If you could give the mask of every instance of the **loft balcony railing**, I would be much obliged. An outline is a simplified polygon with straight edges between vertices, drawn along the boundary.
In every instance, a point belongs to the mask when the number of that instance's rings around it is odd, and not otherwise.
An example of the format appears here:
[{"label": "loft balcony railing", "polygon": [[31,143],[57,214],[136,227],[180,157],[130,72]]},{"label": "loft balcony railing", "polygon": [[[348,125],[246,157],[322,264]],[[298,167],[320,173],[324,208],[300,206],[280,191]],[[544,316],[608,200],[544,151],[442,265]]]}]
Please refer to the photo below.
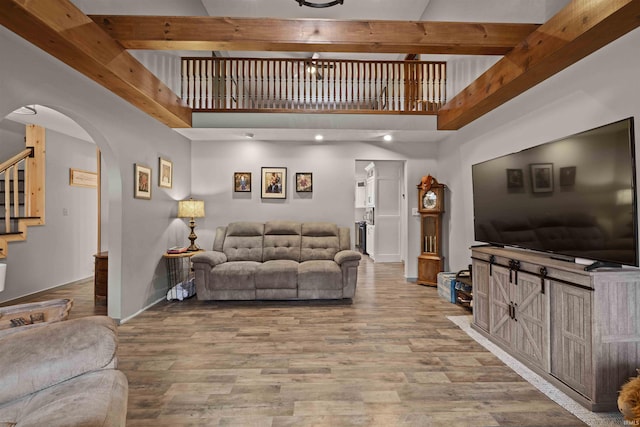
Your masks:
[{"label": "loft balcony railing", "polygon": [[181,96],[195,112],[322,112],[389,114],[436,114],[438,109],[446,102],[446,62],[406,61],[357,61],[318,59],[267,59],[182,57],[181,78]]}]

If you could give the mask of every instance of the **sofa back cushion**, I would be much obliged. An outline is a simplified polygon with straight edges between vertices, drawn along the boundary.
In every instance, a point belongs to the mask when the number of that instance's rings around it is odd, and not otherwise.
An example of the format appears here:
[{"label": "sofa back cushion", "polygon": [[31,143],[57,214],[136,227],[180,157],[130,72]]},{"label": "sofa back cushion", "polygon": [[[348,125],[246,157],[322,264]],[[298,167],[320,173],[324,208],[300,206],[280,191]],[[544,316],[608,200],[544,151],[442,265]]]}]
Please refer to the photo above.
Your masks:
[{"label": "sofa back cushion", "polygon": [[226,234],[223,245],[223,251],[227,257],[227,261],[251,261],[262,262],[263,258],[263,242],[264,224],[256,222],[237,222],[228,224]]},{"label": "sofa back cushion", "polygon": [[276,260],[285,260],[300,261],[301,243],[301,223],[290,221],[271,221],[265,223],[264,235],[263,261]]},{"label": "sofa back cushion", "polygon": [[63,382],[88,372],[108,368],[115,366],[117,346],[117,326],[112,318],[105,316],[92,316],[46,324],[38,328],[26,329],[0,339],[0,376],[2,383],[0,390],[0,405]]},{"label": "sofa back cushion", "polygon": [[320,260],[333,260],[340,247],[339,230],[336,224],[323,222],[312,222],[308,223],[302,223],[301,256],[299,261]]},{"label": "sofa back cushion", "polygon": [[225,226],[220,226],[216,228],[216,232],[214,240],[213,249],[215,251],[222,252],[223,250],[223,246],[226,234],[226,231],[227,227]]},{"label": "sofa back cushion", "polygon": [[350,237],[351,230],[347,227],[339,227],[339,250],[350,250],[351,248]]}]

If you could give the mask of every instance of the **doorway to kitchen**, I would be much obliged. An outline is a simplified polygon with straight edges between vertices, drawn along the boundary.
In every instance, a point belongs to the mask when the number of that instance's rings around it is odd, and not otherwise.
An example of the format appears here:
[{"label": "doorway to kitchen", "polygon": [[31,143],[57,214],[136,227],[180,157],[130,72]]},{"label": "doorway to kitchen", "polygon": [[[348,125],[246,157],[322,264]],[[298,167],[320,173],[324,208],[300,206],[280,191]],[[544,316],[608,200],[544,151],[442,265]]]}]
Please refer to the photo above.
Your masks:
[{"label": "doorway to kitchen", "polygon": [[404,260],[404,253],[403,249],[406,245],[406,215],[405,191],[406,185],[404,181],[404,161],[386,160],[355,160],[355,188],[356,194],[355,201],[354,216],[356,231],[356,248],[376,262],[400,262]]}]

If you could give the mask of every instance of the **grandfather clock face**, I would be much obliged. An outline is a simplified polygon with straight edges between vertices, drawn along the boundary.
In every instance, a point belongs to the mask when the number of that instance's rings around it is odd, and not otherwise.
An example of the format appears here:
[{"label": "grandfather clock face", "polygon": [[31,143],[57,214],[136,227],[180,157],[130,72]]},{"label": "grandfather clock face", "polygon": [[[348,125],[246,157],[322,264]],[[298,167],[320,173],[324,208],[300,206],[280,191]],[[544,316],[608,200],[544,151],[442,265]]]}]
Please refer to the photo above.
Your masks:
[{"label": "grandfather clock face", "polygon": [[429,191],[425,192],[422,198],[422,205],[423,209],[428,210],[433,210],[437,208],[439,202],[437,193],[432,190],[427,190]]},{"label": "grandfather clock face", "polygon": [[439,213],[443,211],[444,206],[443,193],[441,185],[436,185],[426,190],[420,190],[419,195],[419,208],[420,212],[427,213]]}]

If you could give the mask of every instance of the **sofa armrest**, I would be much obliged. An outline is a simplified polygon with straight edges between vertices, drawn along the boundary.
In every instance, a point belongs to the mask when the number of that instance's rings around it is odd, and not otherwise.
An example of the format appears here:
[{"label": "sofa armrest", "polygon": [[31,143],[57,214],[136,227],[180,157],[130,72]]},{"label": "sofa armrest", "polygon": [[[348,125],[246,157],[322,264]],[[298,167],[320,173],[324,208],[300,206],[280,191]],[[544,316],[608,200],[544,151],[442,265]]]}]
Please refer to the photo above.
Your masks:
[{"label": "sofa armrest", "polygon": [[215,251],[204,251],[196,254],[191,257],[191,261],[194,265],[194,269],[197,266],[194,264],[208,264],[212,268],[219,264],[223,263],[227,261],[227,257],[223,252]]},{"label": "sofa armrest", "polygon": [[361,253],[353,250],[341,250],[343,251],[339,251],[335,256],[334,259],[337,264],[341,265],[345,262],[350,261],[359,261],[361,258]]},{"label": "sofa armrest", "polygon": [[25,396],[60,383],[84,373],[113,367],[117,346],[117,331],[115,321],[107,316],[92,316],[48,324],[39,328],[28,329],[0,338],[0,404]]}]

